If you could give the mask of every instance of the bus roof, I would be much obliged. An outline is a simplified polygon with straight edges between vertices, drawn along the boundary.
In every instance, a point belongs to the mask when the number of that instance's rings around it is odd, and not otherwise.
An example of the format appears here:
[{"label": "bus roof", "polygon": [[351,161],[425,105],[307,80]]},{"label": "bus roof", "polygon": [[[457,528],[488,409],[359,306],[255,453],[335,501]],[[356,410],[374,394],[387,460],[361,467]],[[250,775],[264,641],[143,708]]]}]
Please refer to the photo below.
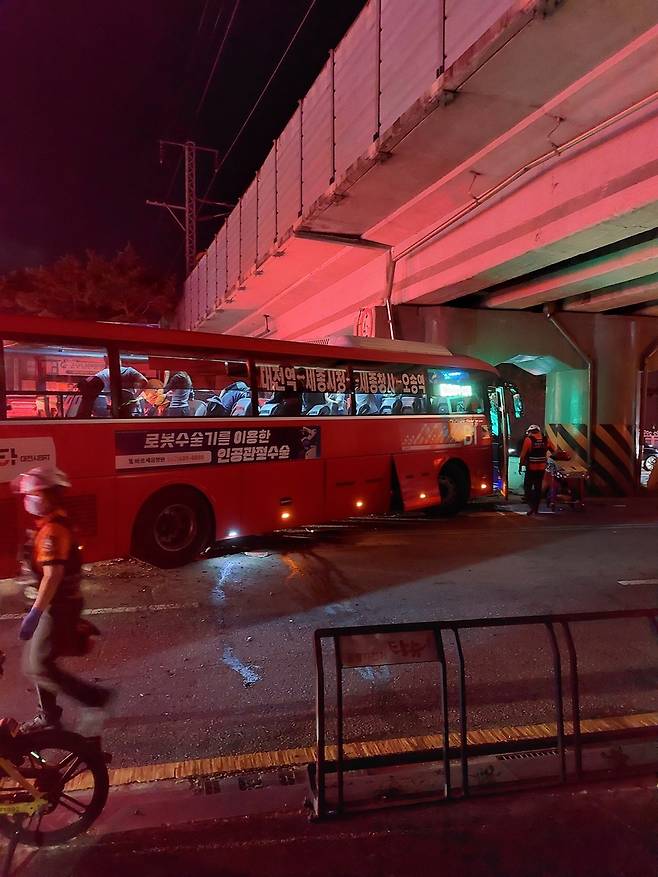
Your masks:
[{"label": "bus roof", "polygon": [[386,339],[368,339],[366,344],[358,343],[354,346],[317,344],[209,333],[143,327],[138,325],[107,322],[79,321],[43,317],[3,315],[0,322],[0,338],[27,338],[36,341],[83,344],[93,342],[115,345],[126,344],[133,348],[141,346],[167,349],[184,348],[258,357],[313,358],[320,360],[341,360],[372,362],[409,363],[411,357],[416,365],[439,366],[443,365],[484,370],[497,374],[497,370],[492,365],[474,358],[452,354],[439,348],[417,342],[393,341]]}]

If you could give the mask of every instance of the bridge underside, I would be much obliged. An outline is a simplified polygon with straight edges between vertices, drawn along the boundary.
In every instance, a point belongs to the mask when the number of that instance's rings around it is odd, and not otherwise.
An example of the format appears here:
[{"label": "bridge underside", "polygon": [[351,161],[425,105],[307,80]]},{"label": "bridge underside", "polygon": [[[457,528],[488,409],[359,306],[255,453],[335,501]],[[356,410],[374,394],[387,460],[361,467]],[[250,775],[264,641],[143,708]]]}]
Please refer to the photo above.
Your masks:
[{"label": "bridge underside", "polygon": [[[652,1],[565,2],[547,15],[538,14],[538,4],[519,4],[437,80],[423,101],[418,101],[301,218],[258,269],[245,276],[200,328],[248,335],[263,333],[266,313],[274,337],[313,339],[352,330],[359,310],[378,305],[389,292],[393,304],[426,303],[501,309],[530,309],[552,301],[573,312],[658,312],[658,152],[658,9]],[[389,249],[396,264],[393,290],[386,288]],[[382,246],[362,246],[365,240]]]},{"label": "bridge underside", "polygon": [[545,375],[545,418],[561,441],[591,464],[597,488],[626,494],[639,486],[645,429],[658,428],[650,399],[652,356],[658,330],[658,120],[658,7],[653,0],[566,0],[562,3],[520,2],[513,4],[361,157],[307,209],[253,270],[247,271],[196,326],[208,331],[318,341],[345,333],[380,334],[438,342],[453,350]]}]

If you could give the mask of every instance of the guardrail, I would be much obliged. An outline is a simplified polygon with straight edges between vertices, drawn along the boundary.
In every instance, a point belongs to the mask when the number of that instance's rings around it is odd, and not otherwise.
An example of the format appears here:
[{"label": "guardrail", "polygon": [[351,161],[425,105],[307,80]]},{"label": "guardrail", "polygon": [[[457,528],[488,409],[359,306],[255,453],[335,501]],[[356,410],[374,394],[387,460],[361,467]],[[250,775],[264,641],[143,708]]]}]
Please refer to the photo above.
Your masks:
[{"label": "guardrail", "polygon": [[[475,755],[530,751],[555,745],[557,749],[560,782],[583,779],[583,744],[597,741],[641,736],[658,731],[658,726],[647,728],[630,727],[609,731],[582,731],[577,651],[570,624],[603,621],[617,621],[646,618],[652,626],[652,632],[658,632],[658,608],[535,615],[397,624],[326,628],[316,630],[314,636],[316,675],[316,760],[311,773],[315,814],[319,817],[342,812],[345,804],[344,771],[386,764],[442,760],[445,800],[455,798],[450,767],[451,760],[459,759],[461,779],[459,797],[470,795],[469,757]],[[468,742],[466,663],[460,633],[466,630],[523,626],[541,627],[545,630],[552,655],[556,736],[512,741],[507,740],[474,745]],[[388,755],[345,759],[343,692],[343,670],[351,668],[430,662],[439,664],[439,671],[442,723],[440,748]],[[322,644],[328,640],[333,644],[336,676],[336,700],[337,738],[335,759],[327,758],[325,667]],[[459,701],[459,746],[450,745],[451,735],[448,696],[448,671],[444,638],[445,633],[451,633],[456,647]],[[571,707],[571,732],[567,733],[565,727],[565,701],[562,674],[562,653],[555,629],[561,630],[566,643]],[[327,806],[326,781],[329,772],[337,776],[337,803],[335,809]],[[574,771],[571,778],[567,769],[567,745],[573,746]]]}]

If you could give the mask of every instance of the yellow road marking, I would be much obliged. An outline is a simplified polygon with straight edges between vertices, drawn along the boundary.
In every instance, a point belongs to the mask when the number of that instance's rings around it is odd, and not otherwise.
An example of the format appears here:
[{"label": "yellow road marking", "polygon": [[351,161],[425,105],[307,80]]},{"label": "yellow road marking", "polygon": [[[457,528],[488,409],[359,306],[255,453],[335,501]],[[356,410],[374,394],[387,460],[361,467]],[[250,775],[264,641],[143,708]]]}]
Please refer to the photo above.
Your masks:
[{"label": "yellow road marking", "polygon": [[[247,771],[273,769],[279,767],[306,765],[315,761],[316,749],[312,746],[264,752],[219,756],[140,766],[110,769],[110,782],[112,786],[189,778],[219,774],[235,774]],[[390,739],[345,743],[344,750],[346,759],[375,755],[393,755],[409,752],[441,748],[442,742],[441,735],[424,735]],[[475,730],[468,732],[468,743],[476,745],[526,739],[545,739],[556,735],[556,723],[542,723],[530,725]],[[598,719],[582,719],[580,732],[585,735],[592,732],[658,727],[658,711],[628,715],[614,716]],[[460,743],[459,733],[453,732],[450,736],[450,745],[457,747]],[[333,760],[336,756],[336,746],[327,746],[326,757]],[[572,733],[572,725],[568,720],[565,724],[565,733]]]}]

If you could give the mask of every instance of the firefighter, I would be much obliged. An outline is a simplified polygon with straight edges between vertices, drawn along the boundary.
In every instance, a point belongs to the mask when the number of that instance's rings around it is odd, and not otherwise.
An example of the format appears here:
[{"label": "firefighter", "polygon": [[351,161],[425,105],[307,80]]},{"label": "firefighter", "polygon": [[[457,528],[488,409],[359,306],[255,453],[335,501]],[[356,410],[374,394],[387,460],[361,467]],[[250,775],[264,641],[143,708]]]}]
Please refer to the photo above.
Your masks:
[{"label": "firefighter", "polygon": [[63,507],[64,490],[71,485],[66,475],[56,468],[36,467],[15,479],[14,489],[23,496],[25,510],[35,519],[35,531],[29,531],[25,551],[27,560],[38,584],[37,594],[32,607],[22,621],[18,637],[25,642],[24,669],[35,685],[40,707],[37,717],[21,726],[24,731],[59,728],[62,710],[57,701],[58,694],[63,693],[89,707],[104,707],[112,695],[109,689],[87,682],[58,667],[57,659],[63,655],[85,654],[88,637],[94,628],[81,618],[83,603],[80,589],[81,557],[67,514]]},{"label": "firefighter", "polygon": [[538,513],[542,492],[542,486],[547,464],[548,443],[539,425],[533,424],[528,429],[521,450],[519,461],[519,474],[525,468],[524,488],[526,501],[530,507],[527,514],[533,515]]}]

